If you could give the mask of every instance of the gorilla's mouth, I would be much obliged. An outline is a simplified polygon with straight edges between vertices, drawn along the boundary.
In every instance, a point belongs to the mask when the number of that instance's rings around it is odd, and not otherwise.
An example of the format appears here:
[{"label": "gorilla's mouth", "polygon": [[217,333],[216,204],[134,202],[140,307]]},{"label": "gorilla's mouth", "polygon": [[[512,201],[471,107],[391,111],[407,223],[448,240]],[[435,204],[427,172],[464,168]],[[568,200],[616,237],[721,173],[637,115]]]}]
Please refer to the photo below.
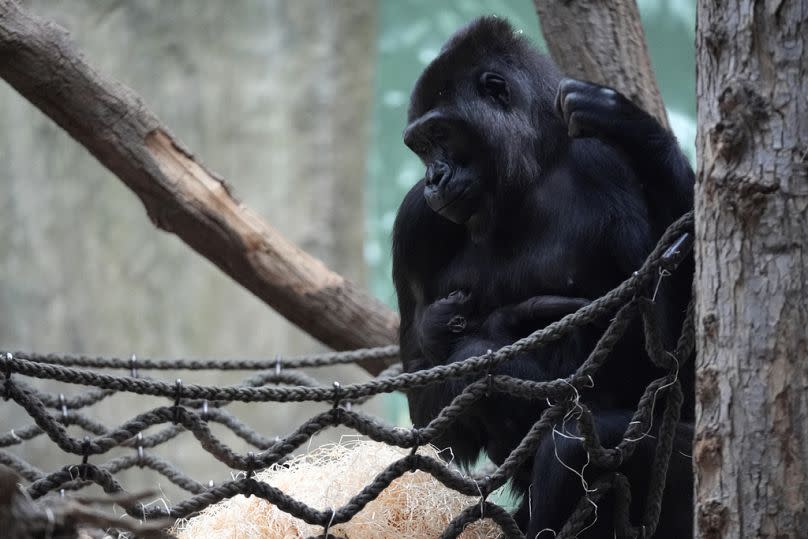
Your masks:
[{"label": "gorilla's mouth", "polygon": [[469,185],[464,188],[456,195],[451,199],[438,208],[433,211],[440,213],[465,197],[468,193],[471,188],[471,185]]}]

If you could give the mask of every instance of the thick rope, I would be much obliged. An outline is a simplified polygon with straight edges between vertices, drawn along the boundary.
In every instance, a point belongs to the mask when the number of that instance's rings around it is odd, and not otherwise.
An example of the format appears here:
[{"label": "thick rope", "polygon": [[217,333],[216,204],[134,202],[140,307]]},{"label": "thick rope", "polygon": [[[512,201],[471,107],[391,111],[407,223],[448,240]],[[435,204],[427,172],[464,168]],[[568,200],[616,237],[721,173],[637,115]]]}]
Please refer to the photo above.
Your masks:
[{"label": "thick rope", "polygon": [[[296,369],[396,357],[397,346],[269,360],[163,360],[44,355],[23,352],[0,353],[0,395],[22,407],[35,423],[0,435],[0,448],[12,447],[45,435],[65,452],[80,457],[81,461],[47,474],[13,454],[0,449],[0,462],[20,473],[31,484],[25,489],[34,503],[46,503],[45,495],[54,491],[79,489],[94,483],[112,495],[123,491],[113,475],[133,467],[152,470],[193,495],[168,509],[121,502],[128,515],[141,520],[188,517],[221,500],[240,494],[259,496],[306,523],[327,527],[349,521],[398,477],[416,469],[430,474],[445,486],[468,496],[483,497],[454,518],[441,537],[455,537],[470,523],[485,517],[497,523],[507,537],[523,537],[511,514],[484,498],[528,466],[544,436],[574,412],[583,446],[599,473],[596,492],[584,498],[557,537],[574,537],[596,518],[593,502],[605,496],[615,496],[615,525],[620,536],[652,535],[658,523],[666,476],[683,397],[677,374],[681,363],[691,355],[695,336],[692,303],[673,354],[664,351],[651,304],[640,297],[657,276],[670,246],[692,226],[692,213],[672,224],[639,271],[612,291],[583,308],[514,343],[484,355],[412,373],[402,373],[398,364],[371,381],[343,386],[325,386]],[[204,450],[231,468],[249,472],[279,463],[321,431],[341,424],[375,441],[403,448],[414,448],[435,441],[479,400],[489,397],[492,391],[527,399],[552,402],[502,464],[485,477],[469,478],[446,466],[443,461],[413,453],[390,464],[340,508],[319,511],[266,484],[246,476],[206,487],[167,462],[148,451],[188,430]],[[611,351],[640,313],[644,322],[646,347],[650,361],[670,372],[648,384],[619,445],[604,449],[596,434],[592,413],[578,398],[607,364]],[[565,380],[529,381],[502,375],[486,375],[518,354],[540,348],[565,337],[578,328],[604,318],[613,318],[583,364]],[[459,377],[471,381],[426,427],[402,430],[347,407],[382,393],[413,389]],[[267,438],[223,408],[230,402],[304,402],[332,402],[332,409],[313,416],[284,438]],[[653,409],[659,396],[665,400],[643,518],[638,527],[631,524],[628,513],[631,495],[627,479],[616,470],[625,462],[655,419]],[[120,392],[168,398],[174,405],[155,407],[111,429],[84,414],[82,410]],[[262,370],[239,384],[221,387],[166,382],[142,376],[140,371],[170,369]],[[70,397],[45,393],[21,380],[22,376],[82,385],[83,393]],[[210,422],[221,424],[261,452],[240,454],[216,437],[209,428]],[[100,464],[90,460],[119,447],[131,448],[131,453]],[[94,372],[87,369],[128,369],[129,376]],[[71,436],[66,427],[79,426],[90,435],[83,438]],[[153,435],[143,435],[144,430],[163,425]]]}]

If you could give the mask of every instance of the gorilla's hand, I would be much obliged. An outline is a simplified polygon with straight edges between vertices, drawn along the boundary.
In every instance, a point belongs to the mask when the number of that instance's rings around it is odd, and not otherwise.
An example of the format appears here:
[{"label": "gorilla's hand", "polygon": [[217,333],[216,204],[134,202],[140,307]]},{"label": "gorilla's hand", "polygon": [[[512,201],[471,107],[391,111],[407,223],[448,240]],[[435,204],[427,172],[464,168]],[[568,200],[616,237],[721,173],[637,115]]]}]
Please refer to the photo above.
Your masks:
[{"label": "gorilla's hand", "polygon": [[574,138],[595,137],[617,144],[630,144],[635,151],[638,146],[642,147],[651,142],[659,142],[660,137],[665,139],[665,144],[669,144],[669,133],[657,120],[626,97],[612,88],[588,82],[567,78],[560,81],[556,97],[556,110],[567,126],[569,136]]}]

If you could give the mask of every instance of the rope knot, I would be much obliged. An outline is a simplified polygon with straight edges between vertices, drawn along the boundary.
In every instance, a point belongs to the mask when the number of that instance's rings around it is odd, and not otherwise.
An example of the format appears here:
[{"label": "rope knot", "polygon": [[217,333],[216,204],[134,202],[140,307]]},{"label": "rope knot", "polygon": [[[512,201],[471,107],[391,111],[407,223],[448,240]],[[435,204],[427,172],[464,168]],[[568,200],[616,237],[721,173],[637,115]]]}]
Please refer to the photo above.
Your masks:
[{"label": "rope knot", "polygon": [[90,478],[91,466],[88,461],[90,453],[92,448],[92,444],[91,440],[89,436],[85,436],[85,437],[82,443],[82,461],[78,468],[78,472],[79,478],[86,481]]},{"label": "rope knot", "polygon": [[417,471],[416,460],[418,450],[422,444],[421,434],[420,429],[414,427],[411,431],[413,438],[413,446],[408,456],[409,460],[410,468],[410,472],[414,472]]},{"label": "rope knot", "polygon": [[340,406],[342,402],[342,389],[341,385],[338,381],[334,381],[333,384],[334,391],[334,395],[333,408],[337,422],[341,422],[342,416],[342,410]]},{"label": "rope knot", "polygon": [[183,384],[181,379],[177,377],[175,384],[175,397],[173,409],[173,420],[172,420],[175,425],[180,422],[180,416],[182,408],[181,403],[180,405],[183,392]]},{"label": "rope knot", "polygon": [[247,454],[245,470],[246,477],[245,486],[245,495],[249,497],[253,495],[256,491],[257,483],[255,476],[258,463],[254,452],[250,451]]}]

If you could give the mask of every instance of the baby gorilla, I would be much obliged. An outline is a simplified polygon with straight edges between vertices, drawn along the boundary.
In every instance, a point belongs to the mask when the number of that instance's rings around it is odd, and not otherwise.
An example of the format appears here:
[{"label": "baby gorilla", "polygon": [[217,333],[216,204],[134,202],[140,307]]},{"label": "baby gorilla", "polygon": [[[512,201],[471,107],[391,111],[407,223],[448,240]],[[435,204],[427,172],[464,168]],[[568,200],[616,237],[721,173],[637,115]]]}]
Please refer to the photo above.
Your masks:
[{"label": "baby gorilla", "polygon": [[480,315],[470,293],[463,290],[455,290],[447,296],[432,303],[426,308],[421,320],[419,335],[421,349],[427,358],[437,364],[447,363],[485,353],[489,350],[496,350],[589,304],[587,299],[556,296],[537,296],[517,304],[497,308],[487,316]]},{"label": "baby gorilla", "polygon": [[[447,296],[428,305],[422,315],[418,332],[419,344],[426,360],[433,365],[446,364],[481,355],[509,344],[590,303],[587,299],[556,296],[537,296],[516,304],[501,306],[486,314],[471,293],[456,289]],[[502,462],[530,428],[538,416],[508,413],[526,405],[538,413],[545,405],[544,400],[531,402],[506,394],[499,394],[496,399],[483,399],[456,419],[433,443],[439,447],[450,447],[459,462],[468,463],[476,460],[480,447],[485,447],[489,457],[495,462]],[[518,353],[510,363],[516,366],[512,376],[537,380],[551,380],[575,370],[577,360],[591,344],[573,336],[552,347],[545,348],[540,361],[527,361],[530,352]],[[416,425],[423,426],[443,408],[447,394],[456,395],[477,378],[476,376],[455,378],[418,389],[423,415],[413,418]],[[482,437],[482,433],[498,432],[496,443]]]}]

